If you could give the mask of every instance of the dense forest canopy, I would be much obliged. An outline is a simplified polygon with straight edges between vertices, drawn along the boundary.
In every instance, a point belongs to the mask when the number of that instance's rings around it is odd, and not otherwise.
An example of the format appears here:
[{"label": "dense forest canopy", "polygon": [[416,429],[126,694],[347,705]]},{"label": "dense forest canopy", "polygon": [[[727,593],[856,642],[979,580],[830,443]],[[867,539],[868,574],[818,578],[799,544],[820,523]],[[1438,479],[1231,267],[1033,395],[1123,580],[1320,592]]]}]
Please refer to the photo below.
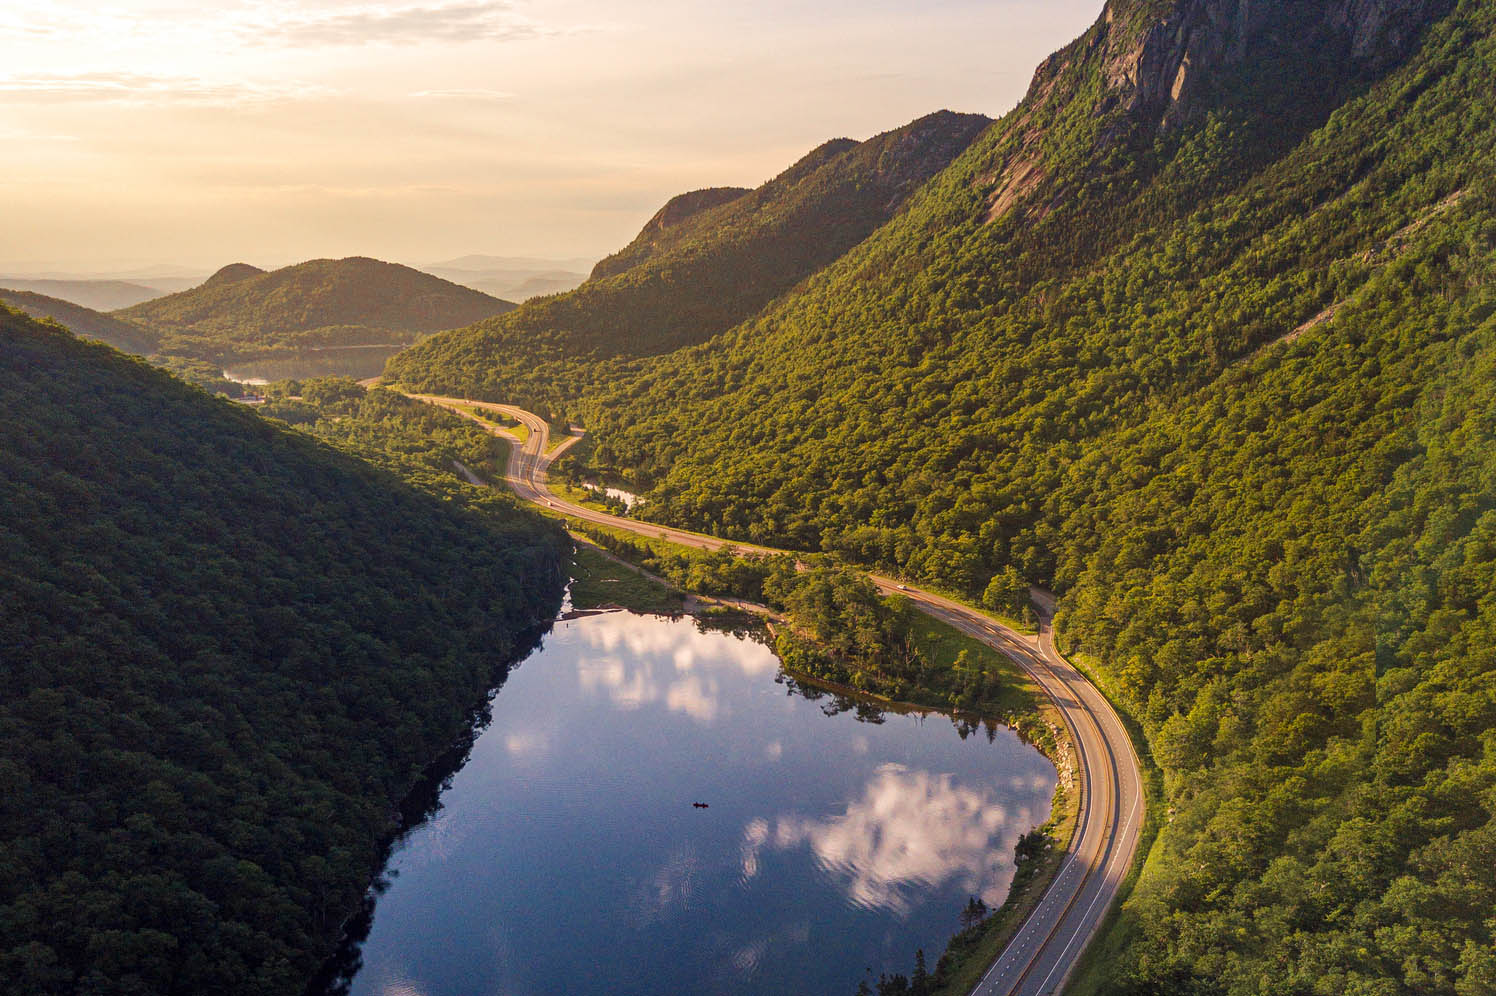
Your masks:
[{"label": "dense forest canopy", "polygon": [[[710,213],[712,209],[741,199],[755,192],[748,188],[719,187],[696,190],[671,198],[645,225],[637,237],[627,246],[595,264],[590,275],[591,280],[603,280],[681,247],[694,238],[710,237],[715,226],[712,222],[720,215]],[[856,145],[849,139],[824,144],[799,163],[800,174],[809,172],[808,167]],[[759,195],[760,203],[774,195],[779,187],[789,186],[800,175],[792,171],[769,183]]]},{"label": "dense forest canopy", "polygon": [[1113,988],[1143,993],[1484,993],[1496,990],[1496,591],[1496,379],[1496,11],[1483,2],[1115,3],[1087,34],[1040,66],[1028,98],[922,189],[884,227],[751,319],[699,345],[621,365],[578,349],[550,368],[581,397],[551,398],[515,369],[528,346],[452,336],[391,366],[402,379],[564,407],[589,427],[591,471],[631,481],[652,517],[744,540],[818,550],[980,598],[1036,581],[1061,593],[1060,633],[1140,722],[1167,784],[1168,824],[1124,916]]},{"label": "dense forest canopy", "polygon": [[[428,765],[460,737],[504,665],[559,605],[570,546],[563,533],[509,500],[470,488],[411,488],[400,477],[185,384],[148,365],[7,309],[0,311],[0,724],[0,976],[13,994],[299,993],[337,941],[343,919],[358,908],[404,799]],[[371,415],[348,421],[368,424],[363,449],[391,454],[388,465],[413,479],[461,447],[460,437],[399,457],[399,433]]]}]

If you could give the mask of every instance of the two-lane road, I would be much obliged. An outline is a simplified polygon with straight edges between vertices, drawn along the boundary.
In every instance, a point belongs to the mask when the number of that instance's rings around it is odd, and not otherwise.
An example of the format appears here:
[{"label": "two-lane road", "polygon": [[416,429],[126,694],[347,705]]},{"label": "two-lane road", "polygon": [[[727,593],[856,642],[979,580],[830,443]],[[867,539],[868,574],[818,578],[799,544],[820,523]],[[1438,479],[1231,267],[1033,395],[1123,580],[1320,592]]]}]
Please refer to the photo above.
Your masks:
[{"label": "two-lane road", "polygon": [[[1055,703],[1069,729],[1075,752],[1073,790],[1080,791],[1080,814],[1069,854],[1042,898],[973,992],[982,996],[1040,996],[1060,992],[1116,898],[1137,850],[1144,812],[1141,770],[1126,730],[1105,697],[1056,650],[1053,639],[1051,598],[1036,595],[1041,619],[1039,636],[1025,636],[953,600],[877,575],[869,575],[880,590],[901,592],[926,612],[1009,656],[1029,673]],[[506,435],[514,447],[506,482],[520,497],[581,520],[702,549],[734,548],[742,551],[775,554],[790,553],[615,516],[576,505],[553,494],[547,486],[547,467],[575,441],[574,437],[549,450],[549,427],[543,419],[519,408],[447,397],[412,395],[419,399],[461,412],[461,404],[519,419],[530,431],[523,444]]]}]

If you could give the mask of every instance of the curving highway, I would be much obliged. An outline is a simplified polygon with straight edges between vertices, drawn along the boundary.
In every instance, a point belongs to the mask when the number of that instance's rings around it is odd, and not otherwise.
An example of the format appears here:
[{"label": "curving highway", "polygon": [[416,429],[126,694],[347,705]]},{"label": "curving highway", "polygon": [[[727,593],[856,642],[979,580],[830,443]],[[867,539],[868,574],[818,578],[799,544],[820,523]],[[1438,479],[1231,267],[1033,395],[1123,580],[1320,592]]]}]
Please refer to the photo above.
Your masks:
[{"label": "curving highway", "polygon": [[[1069,853],[1037,905],[973,991],[974,996],[1039,996],[1060,993],[1116,898],[1137,850],[1145,810],[1140,766],[1124,726],[1104,696],[1055,649],[1052,624],[1053,598],[1035,591],[1041,624],[1037,638],[1019,633],[958,602],[873,573],[870,578],[882,591],[899,591],[926,612],[1007,655],[1027,671],[1055,703],[1068,726],[1075,752],[1073,785],[1080,793],[1079,817]],[[515,407],[441,396],[409,395],[414,398],[458,411],[458,404],[500,413],[523,422],[530,432],[523,443],[486,425],[514,446],[506,477],[508,485],[522,498],[582,520],[701,549],[733,548],[747,552],[778,554],[790,552],[717,538],[599,512],[561,499],[547,488],[547,467],[581,437],[571,437],[549,450],[549,425],[538,416]]]}]

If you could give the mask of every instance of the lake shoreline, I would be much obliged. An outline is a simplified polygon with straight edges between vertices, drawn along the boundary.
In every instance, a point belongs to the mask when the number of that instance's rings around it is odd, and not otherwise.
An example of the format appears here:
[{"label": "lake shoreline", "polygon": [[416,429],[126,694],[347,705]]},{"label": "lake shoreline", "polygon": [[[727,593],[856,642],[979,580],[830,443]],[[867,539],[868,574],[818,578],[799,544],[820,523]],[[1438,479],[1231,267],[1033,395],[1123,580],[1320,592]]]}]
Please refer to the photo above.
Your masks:
[{"label": "lake shoreline", "polygon": [[463,731],[421,771],[420,776],[391,812],[392,830],[380,841],[375,867],[357,907],[350,911],[339,924],[337,939],[304,989],[305,996],[327,996],[344,991],[342,986],[358,967],[362,945],[371,930],[377,899],[388,886],[387,868],[396,849],[405,837],[420,826],[439,808],[440,797],[452,778],[467,762],[471,749],[492,721],[492,703],[515,668],[536,651],[557,620],[553,619],[522,632],[511,655],[498,665],[480,703],[468,710]]},{"label": "lake shoreline", "polygon": [[[970,991],[1040,900],[1063,864],[1078,826],[1080,794],[1074,771],[1075,748],[1068,729],[1054,704],[1042,698],[1033,713],[1049,732],[1050,739],[1030,736],[1019,719],[979,707],[964,710],[905,698],[896,699],[785,668],[781,659],[781,670],[792,680],[845,698],[875,704],[878,708],[902,714],[943,715],[958,725],[967,721],[973,730],[993,722],[1013,732],[1055,764],[1057,778],[1048,820],[1037,828],[1053,842],[1038,860],[1036,872],[1020,864],[1006,897],[981,923],[952,937],[937,964],[935,994],[949,996]],[[609,562],[663,589],[684,596],[680,613],[710,622],[728,613],[760,626],[772,636],[774,622],[785,620],[770,607],[738,599],[724,600],[681,591],[665,579],[573,533],[575,543]],[[608,606],[628,611],[648,611],[617,603]]]}]

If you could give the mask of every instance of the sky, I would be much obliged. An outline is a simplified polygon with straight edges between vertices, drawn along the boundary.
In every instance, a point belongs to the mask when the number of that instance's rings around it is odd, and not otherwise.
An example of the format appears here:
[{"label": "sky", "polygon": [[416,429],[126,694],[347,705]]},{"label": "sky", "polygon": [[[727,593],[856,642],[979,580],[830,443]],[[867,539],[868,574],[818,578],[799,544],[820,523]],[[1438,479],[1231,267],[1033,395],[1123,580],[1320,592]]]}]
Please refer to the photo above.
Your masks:
[{"label": "sky", "polygon": [[102,271],[165,264],[207,270],[237,260],[270,267],[321,256],[367,255],[420,265],[472,254],[597,258],[627,243],[655,210],[673,194],[712,185],[758,186],[827,138],[867,138],[940,108],[1000,116],[1020,99],[1038,62],[1094,22],[1102,0],[696,0],[285,0],[276,3],[239,0],[6,0],[0,7],[0,271]]}]

